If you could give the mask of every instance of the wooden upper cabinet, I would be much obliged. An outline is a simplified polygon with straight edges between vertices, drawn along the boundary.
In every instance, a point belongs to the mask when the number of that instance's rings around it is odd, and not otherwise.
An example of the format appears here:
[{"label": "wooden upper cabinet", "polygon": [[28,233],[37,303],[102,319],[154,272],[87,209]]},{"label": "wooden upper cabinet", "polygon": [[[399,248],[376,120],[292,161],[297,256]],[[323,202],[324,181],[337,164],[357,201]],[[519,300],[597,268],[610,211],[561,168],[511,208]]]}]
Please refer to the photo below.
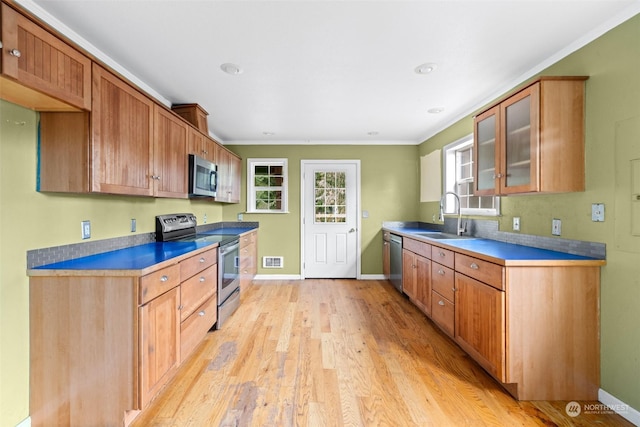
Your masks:
[{"label": "wooden upper cabinet", "polygon": [[548,193],[584,191],[584,89],[586,77],[544,77],[475,117],[474,122],[475,195],[503,195],[541,192]]},{"label": "wooden upper cabinet", "polygon": [[188,173],[187,148],[189,126],[169,111],[156,104],[154,108],[154,173],[152,177],[154,184],[154,195],[160,197],[187,198],[188,188],[187,177]]},{"label": "wooden upper cabinet", "polygon": [[[92,109],[91,98],[91,60],[87,57],[63,41],[3,3],[1,7],[2,58],[1,63],[2,76],[9,78],[1,80],[2,98],[41,111],[88,110]],[[24,90],[24,87],[34,90]]]},{"label": "wooden upper cabinet", "polygon": [[232,203],[240,203],[242,164],[241,159],[233,153],[220,145],[216,145],[216,157],[215,161],[218,166],[218,188],[215,200],[219,202]]},{"label": "wooden upper cabinet", "polygon": [[213,163],[216,163],[216,147],[217,143],[196,129],[189,127],[189,135],[188,152],[199,156]]},{"label": "wooden upper cabinet", "polygon": [[92,183],[91,190],[95,192],[119,194],[151,196],[154,191],[152,172],[154,167],[153,156],[153,137],[154,133],[153,120],[154,102],[117,77],[94,63],[93,74],[92,145]]}]

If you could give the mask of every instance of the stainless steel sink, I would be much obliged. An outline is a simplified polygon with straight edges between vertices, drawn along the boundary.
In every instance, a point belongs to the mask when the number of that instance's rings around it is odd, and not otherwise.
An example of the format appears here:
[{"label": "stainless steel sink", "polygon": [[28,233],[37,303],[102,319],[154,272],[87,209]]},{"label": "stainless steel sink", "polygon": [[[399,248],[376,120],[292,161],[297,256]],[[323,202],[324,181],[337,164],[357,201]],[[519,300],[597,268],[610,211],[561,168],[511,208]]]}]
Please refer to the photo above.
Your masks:
[{"label": "stainless steel sink", "polygon": [[419,232],[414,234],[418,236],[425,237],[431,239],[444,240],[467,239],[474,239],[474,237],[461,235],[452,234],[439,232]]}]

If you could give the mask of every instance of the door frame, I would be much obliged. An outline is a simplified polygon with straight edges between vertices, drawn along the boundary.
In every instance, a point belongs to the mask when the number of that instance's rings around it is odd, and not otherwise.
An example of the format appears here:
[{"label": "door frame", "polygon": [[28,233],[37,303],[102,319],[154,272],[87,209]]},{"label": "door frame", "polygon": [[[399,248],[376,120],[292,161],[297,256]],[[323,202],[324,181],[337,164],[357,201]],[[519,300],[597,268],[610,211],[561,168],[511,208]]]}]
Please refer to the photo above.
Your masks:
[{"label": "door frame", "polygon": [[305,169],[308,164],[318,163],[328,165],[354,164],[356,167],[356,279],[361,281],[361,216],[360,212],[361,206],[361,161],[358,159],[342,159],[338,160],[322,159],[302,159],[300,171],[300,234],[301,238],[300,243],[300,277],[303,281],[305,278],[305,209]]}]

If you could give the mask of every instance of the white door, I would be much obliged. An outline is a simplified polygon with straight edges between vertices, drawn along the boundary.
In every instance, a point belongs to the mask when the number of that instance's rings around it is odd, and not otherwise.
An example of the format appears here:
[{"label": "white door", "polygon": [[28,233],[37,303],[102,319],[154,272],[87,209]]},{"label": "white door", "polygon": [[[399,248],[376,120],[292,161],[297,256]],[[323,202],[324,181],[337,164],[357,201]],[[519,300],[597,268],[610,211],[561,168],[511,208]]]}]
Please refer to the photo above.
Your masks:
[{"label": "white door", "polygon": [[302,173],[301,196],[302,206],[302,278],[357,278],[359,270],[359,205],[359,160],[330,161],[314,160],[303,160],[301,169]]}]

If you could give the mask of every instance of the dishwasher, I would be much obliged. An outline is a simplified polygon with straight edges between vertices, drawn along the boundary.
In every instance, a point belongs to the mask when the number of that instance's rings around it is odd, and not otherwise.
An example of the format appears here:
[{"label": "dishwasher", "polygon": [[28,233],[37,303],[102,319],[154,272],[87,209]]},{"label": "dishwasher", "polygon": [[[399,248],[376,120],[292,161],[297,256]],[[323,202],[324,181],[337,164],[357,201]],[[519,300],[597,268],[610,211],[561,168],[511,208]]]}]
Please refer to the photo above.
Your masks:
[{"label": "dishwasher", "polygon": [[402,282],[402,237],[397,235],[391,234],[390,239],[390,280],[393,285],[399,292],[403,293]]}]

